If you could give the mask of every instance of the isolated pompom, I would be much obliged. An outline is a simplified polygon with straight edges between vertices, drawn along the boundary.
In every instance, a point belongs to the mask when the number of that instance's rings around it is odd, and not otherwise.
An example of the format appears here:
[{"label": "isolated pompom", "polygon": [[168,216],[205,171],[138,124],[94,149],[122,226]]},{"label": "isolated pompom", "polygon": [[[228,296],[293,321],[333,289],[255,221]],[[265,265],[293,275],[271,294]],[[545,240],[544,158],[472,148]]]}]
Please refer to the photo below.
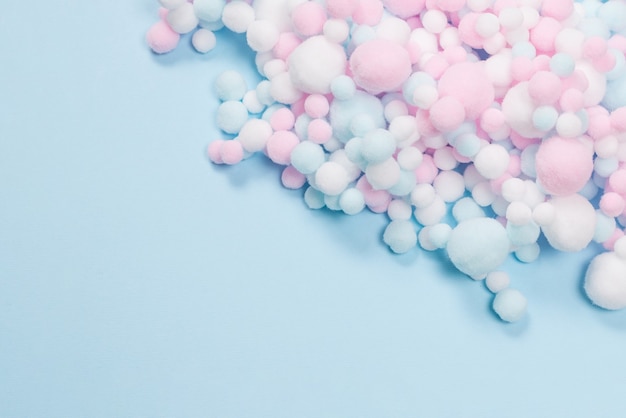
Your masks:
[{"label": "isolated pompom", "polygon": [[497,293],[493,301],[493,308],[496,313],[503,321],[510,322],[515,322],[521,319],[527,311],[527,300],[521,292],[515,289],[509,288],[505,288]]}]

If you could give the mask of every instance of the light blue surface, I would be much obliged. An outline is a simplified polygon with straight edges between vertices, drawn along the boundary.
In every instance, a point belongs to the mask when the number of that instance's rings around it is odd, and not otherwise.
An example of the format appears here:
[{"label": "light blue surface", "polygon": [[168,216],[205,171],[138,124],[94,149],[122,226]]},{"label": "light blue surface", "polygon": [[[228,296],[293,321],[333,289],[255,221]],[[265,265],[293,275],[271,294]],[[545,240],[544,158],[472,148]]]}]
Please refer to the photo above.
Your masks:
[{"label": "light blue surface", "polygon": [[352,218],[307,209],[299,193],[281,188],[278,169],[259,157],[232,168],[211,166],[204,156],[206,144],[220,135],[213,126],[218,103],[211,90],[212,81],[222,69],[252,67],[252,57],[238,55],[242,40],[219,37],[217,49],[205,57],[192,52],[188,37],[174,54],[157,58],[144,47],[143,34],[156,18],[156,0],[95,1],[5,2],[0,13],[0,374],[0,418],[39,417],[379,418],[384,417],[623,417],[626,382],[626,313],[594,309],[581,292],[582,273],[594,250],[568,256],[547,250],[532,266],[507,261],[513,284],[529,297],[529,316],[519,324],[504,324],[489,310],[492,297],[483,285],[452,271],[441,254],[415,251],[403,256],[393,255],[380,243],[386,220],[368,212]]}]

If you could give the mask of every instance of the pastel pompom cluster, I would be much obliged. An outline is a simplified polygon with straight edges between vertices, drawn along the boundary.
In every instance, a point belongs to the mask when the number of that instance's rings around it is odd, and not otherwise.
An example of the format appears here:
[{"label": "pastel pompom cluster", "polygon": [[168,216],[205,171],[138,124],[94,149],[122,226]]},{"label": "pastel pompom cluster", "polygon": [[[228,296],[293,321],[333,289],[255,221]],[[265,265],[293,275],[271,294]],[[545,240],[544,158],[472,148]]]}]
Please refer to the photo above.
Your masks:
[{"label": "pastel pompom cluster", "polygon": [[325,208],[353,215],[365,210],[386,214],[390,221],[381,238],[394,253],[404,253],[418,246],[428,251],[443,250],[457,269],[475,280],[485,279],[486,287],[495,294],[492,308],[505,321],[516,321],[525,315],[527,301],[521,293],[509,286],[509,276],[498,269],[512,252],[521,262],[533,262],[542,252],[538,242],[542,234],[557,251],[577,252],[596,241],[607,250],[590,262],[585,281],[586,293],[595,304],[607,309],[626,308],[626,107],[626,1],[514,0],[232,0],[161,0],[160,19],[147,33],[147,43],[158,54],[175,49],[182,34],[192,33],[192,43],[199,52],[208,52],[216,44],[213,31],[223,28],[245,35],[249,48],[256,53],[256,66],[263,80],[250,89],[240,74],[230,70],[217,77],[215,88],[221,102],[216,117],[218,127],[231,137],[211,142],[207,151],[213,163],[233,165],[259,152],[283,168],[282,184],[289,189],[304,189],[304,200],[311,209]]}]

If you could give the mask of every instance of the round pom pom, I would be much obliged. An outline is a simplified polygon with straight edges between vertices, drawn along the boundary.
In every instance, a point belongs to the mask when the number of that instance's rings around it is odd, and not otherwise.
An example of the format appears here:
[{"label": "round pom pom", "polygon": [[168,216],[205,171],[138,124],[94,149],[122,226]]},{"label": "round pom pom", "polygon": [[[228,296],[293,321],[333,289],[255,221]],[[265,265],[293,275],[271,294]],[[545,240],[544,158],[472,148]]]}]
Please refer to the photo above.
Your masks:
[{"label": "round pom pom", "polygon": [[185,2],[175,9],[170,11],[167,15],[166,20],[170,27],[176,32],[180,34],[189,33],[197,27],[199,21],[194,12],[193,4]]},{"label": "round pom pom", "polygon": [[509,287],[510,283],[510,278],[507,272],[501,271],[495,271],[489,273],[486,277],[485,283],[488,289],[493,293],[497,293]]},{"label": "round pom pom", "polygon": [[404,220],[394,220],[389,223],[383,234],[383,240],[390,248],[394,253],[406,253],[417,245],[417,234],[411,222]]},{"label": "round pom pom", "polygon": [[592,204],[585,198],[577,194],[572,194],[568,196],[562,196],[553,198],[550,203],[554,210],[554,219],[549,223],[542,225],[543,232],[551,246],[557,250],[573,252],[582,250],[590,243],[594,236],[596,225],[596,213]]},{"label": "round pom pom", "polygon": [[218,21],[221,17],[226,1],[224,0],[193,0],[193,6],[195,14],[200,21],[213,22]]},{"label": "round pom pom", "polygon": [[291,156],[293,149],[300,143],[298,138],[292,131],[275,131],[269,138],[266,145],[267,156],[276,164],[287,165],[291,164]]},{"label": "round pom pom", "polygon": [[255,13],[253,7],[244,1],[231,1],[224,6],[221,19],[226,27],[233,32],[238,33],[242,33],[246,32],[249,26],[255,19]]},{"label": "round pom pom", "polygon": [[278,42],[280,34],[278,27],[271,20],[259,19],[250,23],[247,28],[246,35],[246,39],[249,46],[253,51],[260,52],[266,52],[271,50]]},{"label": "round pom pom", "polygon": [[292,10],[291,17],[294,28],[299,34],[306,36],[311,36],[319,34],[322,32],[326,18],[326,13],[322,5],[316,2],[310,1],[306,1],[299,4]]},{"label": "round pom pom", "polygon": [[410,204],[404,200],[400,199],[393,199],[390,203],[387,209],[387,214],[391,220],[410,220],[412,213],[412,209]]},{"label": "round pom pom", "polygon": [[489,273],[497,269],[505,260],[509,253],[509,240],[505,228],[496,220],[488,218],[473,218],[460,223],[453,229],[446,248],[449,258],[457,269],[475,279],[482,279]]},{"label": "round pom pom", "polygon": [[554,195],[567,195],[578,192],[588,181],[593,171],[593,150],[578,139],[564,138],[556,136],[541,142],[536,155],[535,166],[538,180],[546,191]]},{"label": "round pom pom", "polygon": [[306,177],[294,167],[290,165],[283,170],[281,174],[281,181],[284,187],[291,189],[298,189],[302,187],[306,182]]},{"label": "round pom pom", "polygon": [[303,141],[296,145],[292,151],[290,157],[292,165],[300,172],[306,175],[314,173],[325,161],[325,154],[322,147],[310,141]]},{"label": "round pom pom", "polygon": [[607,252],[599,255],[593,259],[588,267],[585,277],[584,289],[587,295],[594,304],[605,309],[612,310],[622,309],[626,307],[626,261],[613,252]]},{"label": "round pom pom", "polygon": [[180,37],[180,35],[171,28],[168,24],[163,21],[158,21],[149,29],[146,35],[146,41],[148,45],[155,53],[162,54],[169,52],[175,49],[178,44]]},{"label": "round pom pom", "polygon": [[432,125],[440,131],[445,132],[449,132],[458,128],[465,119],[466,116],[465,109],[462,103],[452,96],[445,96],[436,101],[430,108],[429,114]]},{"label": "round pom pom", "polygon": [[218,98],[223,101],[230,101],[228,100],[236,101],[241,100],[244,96],[247,90],[245,79],[240,72],[233,70],[228,70],[221,73],[216,79],[214,85]]},{"label": "round pom pom", "polygon": [[289,69],[289,73],[294,86],[306,93],[313,93],[326,94],[331,92],[331,83],[338,77],[344,75],[346,64],[346,55],[344,49],[339,45],[331,42],[323,36],[314,36],[301,43],[291,54],[288,59]]},{"label": "round pom pom", "polygon": [[400,179],[401,171],[398,164],[394,158],[389,158],[381,162],[373,164],[369,164],[365,170],[365,174],[368,181],[375,190],[384,190],[389,189],[395,185]]},{"label": "round pom pom", "polygon": [[494,87],[488,76],[484,66],[479,63],[459,63],[449,67],[440,78],[438,86],[440,96],[451,96],[457,99],[464,107],[466,116],[471,119],[477,119],[493,102],[495,95]]},{"label": "round pom pom", "polygon": [[336,162],[328,161],[322,164],[315,173],[315,181],[316,187],[326,195],[335,196],[340,194],[345,190],[349,183],[349,176],[345,168]]},{"label": "round pom pom", "polygon": [[365,199],[363,193],[359,190],[355,188],[349,188],[341,193],[339,200],[339,206],[343,212],[349,215],[354,215],[361,212],[365,207]]},{"label": "round pom pom", "polygon": [[508,152],[503,146],[496,144],[490,144],[483,147],[477,154],[474,160],[474,164],[479,173],[484,177],[488,179],[496,179],[505,173],[509,165],[510,157]]},{"label": "round pom pom", "polygon": [[373,94],[398,90],[407,79],[411,73],[411,63],[409,55],[405,48],[399,45],[395,42],[381,39],[374,39],[360,45],[355,49],[350,58],[350,67],[356,84],[365,90]]},{"label": "round pom pom", "polygon": [[229,100],[219,105],[217,112],[217,126],[226,133],[237,134],[248,120],[248,111],[241,101]]},{"label": "round pom pom", "polygon": [[506,288],[497,293],[493,301],[493,308],[496,313],[503,321],[510,322],[515,322],[521,319],[525,315],[527,308],[527,300],[521,292],[515,289],[510,288]]},{"label": "round pom pom", "polygon": [[216,38],[213,32],[209,30],[205,29],[199,29],[193,34],[192,39],[192,44],[196,51],[202,53],[206,53],[210,51],[215,48],[216,42]]},{"label": "round pom pom", "polygon": [[240,142],[236,140],[229,140],[223,142],[220,149],[220,156],[223,163],[231,165],[239,163],[243,158],[243,150],[242,146]]}]

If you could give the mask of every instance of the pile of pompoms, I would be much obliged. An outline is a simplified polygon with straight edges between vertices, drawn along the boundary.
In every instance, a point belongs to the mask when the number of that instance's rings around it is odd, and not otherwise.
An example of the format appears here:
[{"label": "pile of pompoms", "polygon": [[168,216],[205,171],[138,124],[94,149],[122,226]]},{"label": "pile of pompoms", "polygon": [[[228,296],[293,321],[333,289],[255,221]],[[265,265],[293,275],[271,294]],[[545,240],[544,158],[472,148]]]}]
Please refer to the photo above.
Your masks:
[{"label": "pile of pompoms", "polygon": [[216,164],[236,164],[258,152],[284,168],[281,183],[290,190],[304,188],[304,199],[309,208],[356,214],[367,208],[390,218],[382,239],[394,253],[405,253],[418,245],[426,251],[444,250],[456,269],[476,280],[486,279],[487,288],[494,293],[493,308],[504,321],[517,321],[526,313],[527,298],[509,286],[510,277],[498,268],[512,252],[521,262],[532,262],[540,255],[540,235],[557,251],[578,252],[595,240],[607,250],[591,260],[585,279],[585,290],[593,303],[608,310],[626,307],[626,108],[626,1],[510,0],[160,0],[160,20],[147,31],[147,42],[156,54],[174,50],[183,34],[190,34],[194,49],[205,54],[215,46],[215,31],[224,28],[245,35],[249,48],[256,53],[256,66],[263,79],[251,89],[237,71],[222,72],[214,84],[221,103],[216,114],[217,126],[228,135],[209,144],[208,157]]}]

